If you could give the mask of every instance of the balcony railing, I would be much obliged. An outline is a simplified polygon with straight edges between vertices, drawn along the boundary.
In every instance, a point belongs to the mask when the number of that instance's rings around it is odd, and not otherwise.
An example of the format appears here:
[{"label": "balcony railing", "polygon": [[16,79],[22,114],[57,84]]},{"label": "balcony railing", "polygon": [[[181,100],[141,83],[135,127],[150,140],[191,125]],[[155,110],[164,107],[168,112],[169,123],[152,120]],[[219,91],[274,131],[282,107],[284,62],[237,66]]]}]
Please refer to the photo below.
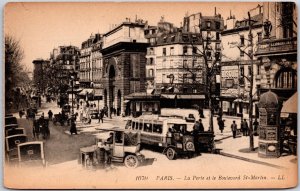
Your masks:
[{"label": "balcony railing", "polygon": [[289,38],[270,40],[265,40],[262,42],[258,44],[258,48],[256,54],[256,55],[265,54],[280,53],[297,51],[297,38],[295,37],[291,38]]}]

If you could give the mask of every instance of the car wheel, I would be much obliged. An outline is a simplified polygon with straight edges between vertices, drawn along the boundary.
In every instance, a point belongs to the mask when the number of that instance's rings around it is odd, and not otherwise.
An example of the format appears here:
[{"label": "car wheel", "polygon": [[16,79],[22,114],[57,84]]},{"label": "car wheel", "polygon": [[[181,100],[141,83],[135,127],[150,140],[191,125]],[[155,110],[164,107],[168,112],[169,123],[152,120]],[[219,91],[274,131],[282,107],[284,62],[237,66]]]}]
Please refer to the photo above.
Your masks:
[{"label": "car wheel", "polygon": [[126,167],[131,168],[136,168],[139,164],[138,158],[134,155],[127,155],[125,158],[124,163]]},{"label": "car wheel", "polygon": [[171,147],[167,149],[166,154],[167,158],[170,160],[174,160],[176,157],[176,151],[172,148]]}]

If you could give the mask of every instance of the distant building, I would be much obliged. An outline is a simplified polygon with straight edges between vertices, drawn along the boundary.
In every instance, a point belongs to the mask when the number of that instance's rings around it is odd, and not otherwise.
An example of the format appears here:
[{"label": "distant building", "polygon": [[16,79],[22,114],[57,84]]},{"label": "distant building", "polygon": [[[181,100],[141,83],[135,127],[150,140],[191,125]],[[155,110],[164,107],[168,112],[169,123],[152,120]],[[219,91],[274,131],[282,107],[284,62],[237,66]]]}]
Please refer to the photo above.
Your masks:
[{"label": "distant building", "polygon": [[80,52],[79,48],[75,46],[70,45],[68,46],[60,46],[57,48],[53,49],[53,50],[50,55],[50,63],[52,70],[53,83],[55,79],[55,84],[52,85],[56,87],[49,87],[52,88],[59,88],[55,91],[57,92],[57,91],[62,93],[67,91],[68,90],[68,86],[70,87],[71,74],[74,75],[74,82],[76,87],[79,87],[78,81],[79,75],[78,76],[79,70],[79,60]]},{"label": "distant building", "polygon": [[41,93],[45,93],[47,82],[47,77],[46,70],[47,66],[50,62],[49,60],[45,60],[40,58],[39,59],[33,60],[34,67],[33,76],[33,82],[36,87],[38,92]]},{"label": "distant building", "polygon": [[[236,20],[234,15],[230,15],[226,20],[227,25],[225,27],[226,29],[221,33],[222,39],[223,55],[221,65],[221,92],[220,103],[223,113],[230,115],[242,115],[247,116],[249,109],[249,96],[250,82],[242,76],[249,76],[251,69],[251,58],[245,54],[251,54],[250,50],[249,33],[249,24],[248,19],[242,20]],[[250,11],[252,23],[253,45],[253,49],[257,50],[257,44],[262,41],[263,12],[263,6],[259,5]],[[258,91],[257,91],[259,76],[261,72],[261,64],[255,56],[253,68],[254,79],[253,90],[254,100],[258,100]],[[255,110],[254,114],[258,112],[258,108],[256,106],[257,101],[254,106]]]}]

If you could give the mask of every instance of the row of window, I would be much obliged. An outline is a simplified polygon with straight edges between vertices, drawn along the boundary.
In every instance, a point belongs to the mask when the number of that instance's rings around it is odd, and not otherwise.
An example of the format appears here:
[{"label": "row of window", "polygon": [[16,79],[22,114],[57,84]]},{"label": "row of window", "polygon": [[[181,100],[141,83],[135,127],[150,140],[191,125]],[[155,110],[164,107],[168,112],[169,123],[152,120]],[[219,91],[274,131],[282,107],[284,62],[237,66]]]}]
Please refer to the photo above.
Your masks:
[{"label": "row of window", "polygon": [[150,123],[134,122],[132,122],[132,126],[131,126],[133,130],[139,130],[150,133],[154,133],[161,134],[163,129],[163,124],[159,124],[155,123],[154,124]]},{"label": "row of window", "polygon": [[172,77],[171,79],[169,74],[163,74],[161,75],[162,83],[193,83],[202,84],[203,82],[203,73],[201,70],[191,74],[184,73],[180,73],[177,75],[173,75],[173,79]]}]

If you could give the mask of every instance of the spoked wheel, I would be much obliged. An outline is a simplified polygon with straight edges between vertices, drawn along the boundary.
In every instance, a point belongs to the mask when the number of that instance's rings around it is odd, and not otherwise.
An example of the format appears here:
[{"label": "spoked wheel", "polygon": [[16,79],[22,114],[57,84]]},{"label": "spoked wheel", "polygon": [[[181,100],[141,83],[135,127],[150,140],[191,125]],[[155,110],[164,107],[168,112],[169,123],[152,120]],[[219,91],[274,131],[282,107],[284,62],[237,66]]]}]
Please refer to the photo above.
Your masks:
[{"label": "spoked wheel", "polygon": [[131,168],[136,168],[139,164],[138,158],[134,155],[129,155],[125,157],[124,163],[126,167]]},{"label": "spoked wheel", "polygon": [[170,160],[174,160],[176,157],[176,151],[172,148],[171,147],[167,149],[166,154],[167,158]]}]

